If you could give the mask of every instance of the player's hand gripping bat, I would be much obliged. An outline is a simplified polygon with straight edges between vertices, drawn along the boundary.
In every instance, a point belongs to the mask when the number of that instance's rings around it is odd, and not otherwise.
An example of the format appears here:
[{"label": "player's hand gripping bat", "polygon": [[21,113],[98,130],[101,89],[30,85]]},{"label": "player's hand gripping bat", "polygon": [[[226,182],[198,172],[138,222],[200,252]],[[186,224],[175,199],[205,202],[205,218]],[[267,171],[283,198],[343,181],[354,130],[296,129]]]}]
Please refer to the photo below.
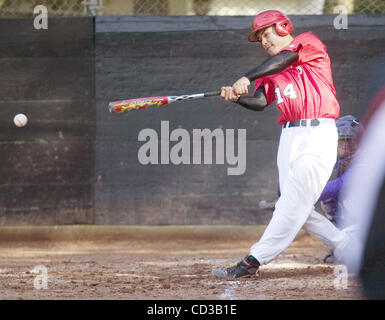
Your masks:
[{"label": "player's hand gripping bat", "polygon": [[199,93],[195,94],[191,94],[176,96],[163,96],[147,97],[116,101],[110,102],[108,106],[110,113],[122,113],[126,111],[136,110],[141,109],[145,109],[150,106],[160,106],[168,104],[179,101],[188,100],[192,100],[199,99],[207,97],[218,96],[221,94],[221,91],[212,91],[214,92]]}]

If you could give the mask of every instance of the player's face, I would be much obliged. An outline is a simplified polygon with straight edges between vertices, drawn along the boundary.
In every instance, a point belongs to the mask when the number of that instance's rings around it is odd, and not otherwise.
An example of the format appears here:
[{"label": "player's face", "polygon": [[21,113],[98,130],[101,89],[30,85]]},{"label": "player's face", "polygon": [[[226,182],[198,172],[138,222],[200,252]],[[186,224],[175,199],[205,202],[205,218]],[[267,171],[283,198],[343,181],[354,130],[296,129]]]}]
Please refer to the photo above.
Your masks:
[{"label": "player's face", "polygon": [[258,42],[260,42],[262,46],[267,52],[270,56],[272,56],[276,55],[286,46],[286,42],[284,41],[282,36],[278,35],[273,26],[271,26],[262,30],[257,34]]}]

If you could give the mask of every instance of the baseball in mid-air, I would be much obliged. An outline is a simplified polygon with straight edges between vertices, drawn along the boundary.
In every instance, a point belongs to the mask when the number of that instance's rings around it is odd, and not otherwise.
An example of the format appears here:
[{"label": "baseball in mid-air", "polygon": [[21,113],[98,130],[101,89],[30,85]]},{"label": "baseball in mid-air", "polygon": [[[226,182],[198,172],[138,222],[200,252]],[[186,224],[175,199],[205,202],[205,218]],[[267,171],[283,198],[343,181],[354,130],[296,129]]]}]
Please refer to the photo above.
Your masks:
[{"label": "baseball in mid-air", "polygon": [[28,122],[28,119],[24,114],[20,113],[15,116],[13,120],[16,126],[20,127],[24,127]]}]

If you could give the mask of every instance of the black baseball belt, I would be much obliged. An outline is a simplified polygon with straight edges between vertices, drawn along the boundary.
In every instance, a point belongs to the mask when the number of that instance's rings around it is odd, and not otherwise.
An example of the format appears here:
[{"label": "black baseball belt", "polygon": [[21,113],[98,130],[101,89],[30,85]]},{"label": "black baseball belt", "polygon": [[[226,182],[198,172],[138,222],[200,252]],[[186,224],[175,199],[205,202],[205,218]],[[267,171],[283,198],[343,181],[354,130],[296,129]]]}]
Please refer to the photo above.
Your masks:
[{"label": "black baseball belt", "polygon": [[303,120],[298,120],[285,123],[282,127],[284,128],[297,127],[301,127],[318,126],[320,123],[321,122],[317,119],[301,119]]}]

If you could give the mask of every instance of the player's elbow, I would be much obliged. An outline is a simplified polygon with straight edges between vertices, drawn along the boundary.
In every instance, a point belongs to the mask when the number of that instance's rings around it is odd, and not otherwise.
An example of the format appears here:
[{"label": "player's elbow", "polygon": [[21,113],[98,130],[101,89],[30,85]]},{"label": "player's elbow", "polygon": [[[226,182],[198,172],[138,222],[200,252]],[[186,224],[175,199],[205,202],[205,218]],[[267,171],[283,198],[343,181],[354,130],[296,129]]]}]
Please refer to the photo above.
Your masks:
[{"label": "player's elbow", "polygon": [[263,111],[266,106],[267,106],[267,102],[265,98],[262,96],[261,98],[260,96],[256,97],[247,97],[241,96],[237,103],[242,106],[250,110],[257,111]]}]

